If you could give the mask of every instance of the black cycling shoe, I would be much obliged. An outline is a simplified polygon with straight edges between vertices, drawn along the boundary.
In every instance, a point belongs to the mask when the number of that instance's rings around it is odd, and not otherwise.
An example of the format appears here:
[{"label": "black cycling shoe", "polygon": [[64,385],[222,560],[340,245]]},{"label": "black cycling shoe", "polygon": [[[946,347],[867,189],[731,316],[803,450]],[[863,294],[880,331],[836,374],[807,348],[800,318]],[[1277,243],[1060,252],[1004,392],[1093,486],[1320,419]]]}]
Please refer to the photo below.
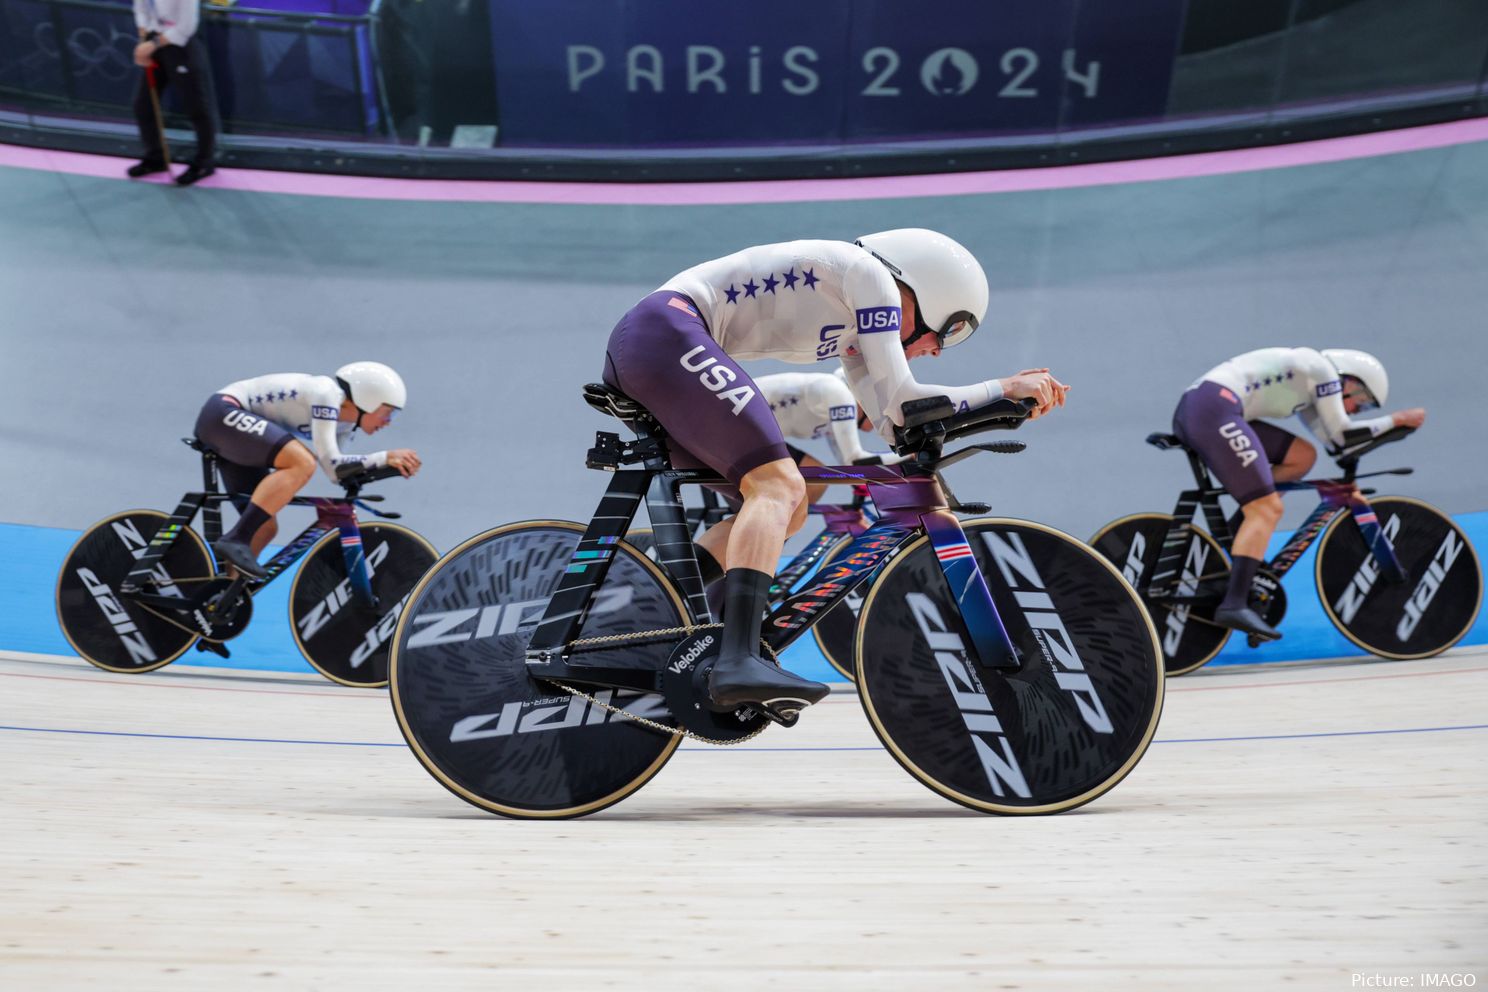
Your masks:
[{"label": "black cycling shoe", "polygon": [[152,174],[168,171],[164,161],[154,160],[143,160],[131,166],[126,171],[129,178],[137,178]]},{"label": "black cycling shoe", "polygon": [[789,715],[817,702],[829,694],[829,686],[793,674],[754,655],[738,655],[718,659],[709,676],[708,692],[710,699],[716,706],[726,710],[745,705],[756,705],[781,715]]},{"label": "black cycling shoe", "polygon": [[1283,635],[1268,624],[1249,606],[1236,608],[1218,608],[1212,618],[1216,624],[1245,632],[1266,641],[1279,640]]},{"label": "black cycling shoe", "polygon": [[220,563],[230,564],[252,578],[262,579],[267,577],[267,573],[259,563],[248,545],[239,542],[220,539],[211,546]]}]

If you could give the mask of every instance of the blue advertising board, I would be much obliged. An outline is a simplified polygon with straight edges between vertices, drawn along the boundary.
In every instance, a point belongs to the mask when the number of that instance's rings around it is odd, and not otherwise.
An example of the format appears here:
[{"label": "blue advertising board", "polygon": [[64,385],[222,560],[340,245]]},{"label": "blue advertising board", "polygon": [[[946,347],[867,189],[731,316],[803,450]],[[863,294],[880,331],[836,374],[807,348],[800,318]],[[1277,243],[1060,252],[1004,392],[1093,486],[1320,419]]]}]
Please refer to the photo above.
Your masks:
[{"label": "blue advertising board", "polygon": [[504,146],[669,146],[910,139],[1034,132],[1162,117],[1183,20],[1184,0],[1125,0],[1121,3],[1073,0],[938,0],[923,5],[895,0],[755,0],[748,4],[700,4],[686,0],[543,0],[492,0],[493,49]]}]

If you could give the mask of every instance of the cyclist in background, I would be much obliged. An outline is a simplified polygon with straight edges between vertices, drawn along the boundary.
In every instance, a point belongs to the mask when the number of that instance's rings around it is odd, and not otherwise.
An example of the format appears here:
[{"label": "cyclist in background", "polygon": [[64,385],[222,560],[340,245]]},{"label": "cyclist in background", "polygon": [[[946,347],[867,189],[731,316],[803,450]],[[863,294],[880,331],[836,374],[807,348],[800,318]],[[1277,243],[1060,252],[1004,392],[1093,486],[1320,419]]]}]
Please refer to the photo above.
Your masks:
[{"label": "cyclist in background", "polygon": [[1307,441],[1257,418],[1282,418],[1297,414],[1311,433],[1335,454],[1343,447],[1364,441],[1396,426],[1421,427],[1426,410],[1415,408],[1358,420],[1354,415],[1381,407],[1388,397],[1388,376],[1380,360],[1358,349],[1275,348],[1247,352],[1211,369],[1185,391],[1173,416],[1174,433],[1199,455],[1242,509],[1244,518],[1233,538],[1231,573],[1225,598],[1215,613],[1213,622],[1272,640],[1282,636],[1248,606],[1249,589],[1284,509],[1274,483],[1301,480],[1316,462],[1316,449]]},{"label": "cyclist in background", "polygon": [[219,456],[219,469],[227,491],[252,496],[233,500],[242,514],[234,527],[212,546],[217,558],[258,579],[266,576],[256,557],[278,532],[275,516],[312,479],[317,463],[334,482],[356,471],[392,466],[408,478],[419,470],[421,463],[413,449],[396,449],[361,455],[343,453],[340,446],[357,428],[370,435],[382,430],[406,404],[406,388],[400,376],[388,366],[375,362],[355,362],[339,368],[333,377],[302,373],[275,373],[233,382],[214,393],[203,406],[196,422],[196,437]]},{"label": "cyclist in background", "polygon": [[1037,416],[1063,404],[1067,388],[1044,371],[954,387],[918,383],[907,362],[966,340],[985,318],[989,289],[982,267],[964,247],[947,236],[918,228],[868,234],[856,242],[798,241],[753,247],[685,270],[634,306],[618,323],[608,342],[603,379],[645,406],[671,435],[673,462],[680,467],[710,466],[740,488],[744,503],[729,533],[715,537],[721,527],[702,536],[701,544],[725,573],[722,649],[709,678],[709,697],[722,710],[753,702],[784,715],[824,698],[829,687],[781,670],[760,657],[760,623],[785,539],[803,524],[807,508],[805,484],[760,388],[737,363],[766,358],[802,364],[839,359],[857,402],[885,436],[904,421],[904,402],[943,394],[962,411],[1003,398],[1035,398]]}]

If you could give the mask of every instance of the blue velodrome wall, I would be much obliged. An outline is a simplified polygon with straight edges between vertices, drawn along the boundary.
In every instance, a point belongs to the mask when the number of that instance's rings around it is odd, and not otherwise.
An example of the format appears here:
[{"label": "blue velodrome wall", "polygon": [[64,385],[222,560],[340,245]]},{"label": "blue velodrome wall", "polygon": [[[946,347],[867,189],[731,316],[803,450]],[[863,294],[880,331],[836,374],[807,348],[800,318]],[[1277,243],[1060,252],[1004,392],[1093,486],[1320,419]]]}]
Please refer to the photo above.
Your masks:
[{"label": "blue velodrome wall", "polygon": [[[0,524],[0,560],[7,564],[0,572],[0,602],[7,604],[0,616],[0,650],[71,656],[72,652],[56,623],[53,599],[58,570],[78,531]],[[1242,637],[1233,636],[1213,665],[1357,656],[1358,648],[1338,634],[1326,618],[1313,591],[1314,546],[1284,579],[1289,605],[1282,640],[1253,650],[1245,647]],[[255,620],[243,634],[229,644],[233,657],[228,663],[211,654],[188,651],[175,665],[228,665],[257,670],[312,673],[290,637],[286,602],[293,574],[286,574],[263,591],[255,602]],[[802,674],[830,681],[841,679],[824,661],[811,638],[805,637],[782,658],[788,666]],[[1488,511],[1457,516],[1476,549],[1488,549],[1488,515]],[[1462,644],[1488,644],[1488,620],[1481,614]],[[1271,550],[1278,550],[1285,539],[1278,536]]]}]

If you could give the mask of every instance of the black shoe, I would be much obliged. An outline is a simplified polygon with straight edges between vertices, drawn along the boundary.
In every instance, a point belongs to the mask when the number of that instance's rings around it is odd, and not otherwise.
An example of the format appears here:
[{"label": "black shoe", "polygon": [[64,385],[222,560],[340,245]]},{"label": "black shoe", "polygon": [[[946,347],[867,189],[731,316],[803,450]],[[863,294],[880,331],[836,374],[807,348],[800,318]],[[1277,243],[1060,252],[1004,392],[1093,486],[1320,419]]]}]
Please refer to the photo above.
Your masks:
[{"label": "black shoe", "polygon": [[749,704],[760,705],[780,714],[789,714],[819,701],[830,693],[827,685],[802,678],[771,664],[758,656],[739,655],[731,658],[720,658],[709,675],[709,697],[714,704],[726,710]]},{"label": "black shoe", "polygon": [[137,178],[152,174],[168,171],[163,161],[151,160],[143,160],[127,168],[127,175],[131,178]]},{"label": "black shoe", "polygon": [[215,173],[216,169],[214,163],[197,163],[193,162],[188,168],[175,178],[176,184],[180,186],[189,186]]},{"label": "black shoe", "polygon": [[1230,608],[1221,607],[1215,611],[1212,619],[1214,623],[1234,629],[1240,630],[1266,641],[1278,640],[1283,636],[1280,632],[1270,626],[1250,607]]},{"label": "black shoe", "polygon": [[219,539],[212,547],[219,563],[232,565],[248,576],[259,579],[267,578],[267,573],[258,562],[250,547],[240,542]]}]

